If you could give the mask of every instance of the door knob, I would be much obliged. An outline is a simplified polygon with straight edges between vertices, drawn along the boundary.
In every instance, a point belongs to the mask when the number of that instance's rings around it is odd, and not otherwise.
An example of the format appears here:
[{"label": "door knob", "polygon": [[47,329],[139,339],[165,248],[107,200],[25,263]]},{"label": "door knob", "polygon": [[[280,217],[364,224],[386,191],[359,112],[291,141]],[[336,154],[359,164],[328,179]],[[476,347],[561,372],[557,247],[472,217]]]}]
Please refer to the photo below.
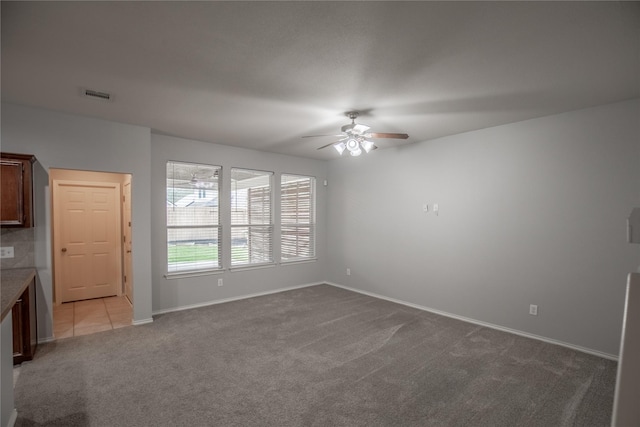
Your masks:
[{"label": "door knob", "polygon": [[67,248],[62,248],[61,250],[62,252],[66,252],[67,250]]},{"label": "door knob", "polygon": [[131,253],[131,250],[128,250],[125,252],[130,253]]}]

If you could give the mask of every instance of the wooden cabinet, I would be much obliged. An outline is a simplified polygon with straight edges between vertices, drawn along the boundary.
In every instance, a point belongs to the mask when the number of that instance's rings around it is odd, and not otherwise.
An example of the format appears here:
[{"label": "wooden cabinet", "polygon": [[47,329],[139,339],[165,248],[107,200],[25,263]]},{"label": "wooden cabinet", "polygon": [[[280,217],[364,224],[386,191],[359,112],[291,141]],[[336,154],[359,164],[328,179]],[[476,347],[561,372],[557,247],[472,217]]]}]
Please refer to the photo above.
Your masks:
[{"label": "wooden cabinet", "polygon": [[37,346],[37,328],[35,284],[35,278],[26,289],[14,305],[12,309],[13,337],[13,364],[16,365],[20,364],[24,361],[32,360]]},{"label": "wooden cabinet", "polygon": [[0,153],[0,226],[5,227],[30,227],[33,225],[32,216],[32,165],[35,160],[33,155],[6,153]]}]

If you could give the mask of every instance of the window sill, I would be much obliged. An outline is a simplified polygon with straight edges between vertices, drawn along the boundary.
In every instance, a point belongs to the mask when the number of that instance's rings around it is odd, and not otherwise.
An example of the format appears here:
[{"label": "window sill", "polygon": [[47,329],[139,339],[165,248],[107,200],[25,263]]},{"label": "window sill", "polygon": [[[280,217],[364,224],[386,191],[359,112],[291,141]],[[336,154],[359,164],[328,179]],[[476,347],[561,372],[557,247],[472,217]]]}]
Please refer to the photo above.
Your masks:
[{"label": "window sill", "polygon": [[247,270],[261,269],[268,268],[272,268],[276,266],[276,263],[264,263],[266,264],[247,265],[237,266],[229,268],[230,273],[231,272],[235,272]]},{"label": "window sill", "polygon": [[177,272],[167,273],[162,276],[166,279],[171,280],[195,277],[223,274],[225,271],[234,272],[238,272],[247,270],[251,270],[268,268],[272,268],[281,265],[279,266],[293,265],[317,262],[318,258],[309,258],[311,259],[306,259],[286,261],[282,261],[279,263],[268,263],[253,265],[246,265],[231,267],[227,269],[222,268],[218,269],[194,271]]},{"label": "window sill", "polygon": [[184,278],[196,277],[212,275],[220,274],[224,273],[224,269],[216,269],[214,270],[207,270],[183,272],[167,273],[164,276],[165,279],[170,280]]},{"label": "window sill", "polygon": [[287,261],[281,261],[280,265],[291,265],[300,264],[317,262],[317,258],[309,258],[307,259],[303,259]]}]

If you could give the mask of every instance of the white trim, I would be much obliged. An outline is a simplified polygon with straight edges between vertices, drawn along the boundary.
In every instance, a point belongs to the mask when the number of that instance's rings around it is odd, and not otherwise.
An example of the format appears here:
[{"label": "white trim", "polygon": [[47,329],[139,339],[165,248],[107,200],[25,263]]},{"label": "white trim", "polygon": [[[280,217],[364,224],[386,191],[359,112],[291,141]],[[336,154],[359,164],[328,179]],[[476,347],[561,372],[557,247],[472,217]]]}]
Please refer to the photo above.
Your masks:
[{"label": "white trim", "polygon": [[392,298],[370,292],[330,282],[326,282],[326,284],[347,290],[384,300],[440,315],[485,327],[549,343],[572,349],[578,351],[607,359],[614,361],[618,361],[618,356],[579,346],[565,342],[501,326],[457,315],[423,306]]},{"label": "white trim", "polygon": [[213,269],[209,270],[196,270],[181,272],[170,273],[166,273],[164,276],[165,279],[170,280],[185,278],[204,276],[220,274],[224,273],[226,271],[223,269]]},{"label": "white trim", "polygon": [[134,320],[132,321],[132,325],[134,326],[138,326],[151,323],[153,322],[153,318],[146,318],[148,319]]},{"label": "white trim", "polygon": [[38,344],[43,344],[55,341],[57,339],[53,336],[49,336],[51,337],[41,338],[38,339]]},{"label": "white trim", "polygon": [[200,303],[153,311],[153,316],[157,315],[180,311],[203,307],[241,300],[283,292],[319,285],[326,284],[323,280],[322,282],[318,282],[299,285],[267,291],[234,297]]},{"label": "white trim", "polygon": [[8,427],[14,427],[17,420],[18,414],[17,409],[14,408],[8,421],[7,426]]},{"label": "white trim", "polygon": [[287,265],[291,265],[309,263],[317,262],[318,259],[316,257],[312,258],[309,258],[292,260],[288,261],[281,261],[280,264],[282,266]]}]

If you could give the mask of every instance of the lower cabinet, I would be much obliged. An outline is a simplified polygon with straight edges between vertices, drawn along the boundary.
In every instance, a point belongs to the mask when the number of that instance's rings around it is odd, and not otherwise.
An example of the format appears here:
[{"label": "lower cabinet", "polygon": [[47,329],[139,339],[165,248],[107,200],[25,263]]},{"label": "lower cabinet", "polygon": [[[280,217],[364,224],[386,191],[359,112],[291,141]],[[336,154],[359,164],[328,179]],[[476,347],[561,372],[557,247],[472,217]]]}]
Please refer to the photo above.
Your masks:
[{"label": "lower cabinet", "polygon": [[13,364],[16,365],[20,364],[24,361],[32,360],[37,346],[37,326],[35,284],[35,278],[29,286],[28,286],[12,308],[13,338]]}]

